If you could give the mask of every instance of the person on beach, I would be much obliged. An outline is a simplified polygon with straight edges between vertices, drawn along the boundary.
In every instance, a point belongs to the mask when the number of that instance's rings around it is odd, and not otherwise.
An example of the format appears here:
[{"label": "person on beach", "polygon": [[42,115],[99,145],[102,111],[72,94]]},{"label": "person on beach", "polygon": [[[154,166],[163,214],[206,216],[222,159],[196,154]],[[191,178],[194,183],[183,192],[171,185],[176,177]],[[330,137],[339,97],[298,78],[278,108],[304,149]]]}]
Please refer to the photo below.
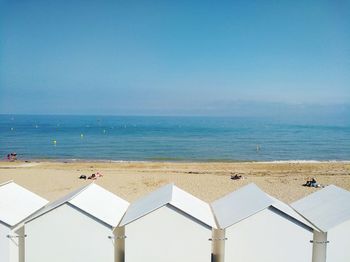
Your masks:
[{"label": "person on beach", "polygon": [[235,174],[234,177],[232,174],[231,176],[232,181],[233,180],[237,180],[242,179],[242,175]]},{"label": "person on beach", "polygon": [[101,173],[97,172],[98,173],[93,173],[92,175],[88,177],[88,179],[95,180],[100,177],[104,177],[103,176]]},{"label": "person on beach", "polygon": [[17,161],[17,153],[14,152],[12,153],[7,154],[7,160],[11,162],[15,161],[16,159]]},{"label": "person on beach", "polygon": [[318,184],[316,180],[314,179],[316,178],[312,178],[312,180],[310,182],[310,186],[313,187],[317,187]]},{"label": "person on beach", "polygon": [[88,177],[88,179],[95,180],[97,179],[97,176],[94,174],[92,174],[92,175]]},{"label": "person on beach", "polygon": [[315,178],[310,179],[312,180],[307,180],[307,182],[302,186],[313,187],[320,187],[320,186],[317,182]]}]

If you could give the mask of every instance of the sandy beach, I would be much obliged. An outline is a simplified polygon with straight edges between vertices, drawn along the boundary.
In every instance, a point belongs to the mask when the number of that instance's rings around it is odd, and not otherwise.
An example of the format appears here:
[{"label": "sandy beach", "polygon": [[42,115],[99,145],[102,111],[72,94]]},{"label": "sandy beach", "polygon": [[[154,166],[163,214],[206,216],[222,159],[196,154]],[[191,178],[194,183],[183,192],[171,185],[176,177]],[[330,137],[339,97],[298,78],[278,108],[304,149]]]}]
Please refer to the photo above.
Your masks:
[{"label": "sandy beach", "polygon": [[[132,201],[153,190],[167,183],[173,183],[203,200],[210,202],[246,184],[254,182],[266,192],[288,203],[292,202],[317,190],[313,188],[303,187],[302,185],[309,177],[315,177],[318,182],[323,185],[335,184],[350,191],[350,162],[268,162],[212,163],[146,162],[62,162],[32,161],[30,162],[0,162],[0,183],[11,180],[52,201],[79,187],[91,182],[91,180],[80,180],[78,176],[83,175],[88,176],[99,171],[104,176],[94,181],[98,184],[129,201]],[[244,179],[231,181],[230,176],[235,174],[242,175]]]}]

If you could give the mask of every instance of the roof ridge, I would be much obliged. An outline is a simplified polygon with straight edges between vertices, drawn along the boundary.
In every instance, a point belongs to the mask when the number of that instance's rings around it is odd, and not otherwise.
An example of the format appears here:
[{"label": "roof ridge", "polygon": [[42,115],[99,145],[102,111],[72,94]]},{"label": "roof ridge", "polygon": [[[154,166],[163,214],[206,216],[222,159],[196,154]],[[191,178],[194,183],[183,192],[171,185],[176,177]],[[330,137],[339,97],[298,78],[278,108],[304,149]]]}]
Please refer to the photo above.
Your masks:
[{"label": "roof ridge", "polygon": [[[296,201],[291,204],[292,208],[299,214],[304,217],[319,229],[323,232],[325,232],[338,225],[344,222],[350,218],[350,192],[343,188],[334,185],[330,185],[326,187],[313,193],[308,195],[303,198]],[[325,216],[321,214],[328,214],[330,213],[334,214],[331,216]]]},{"label": "roof ridge", "polygon": [[11,183],[16,183],[12,180],[8,180],[8,181],[1,183],[0,182],[0,187],[10,183],[13,182]]},{"label": "roof ridge", "polygon": [[[211,208],[211,205],[207,202],[202,199],[183,189],[174,185],[173,184],[172,191],[173,189],[172,196],[173,197],[175,197],[175,201],[173,198],[172,201],[168,204],[178,209],[185,213],[194,219],[210,227],[217,227],[217,224]],[[208,218],[203,219],[203,217],[198,215],[196,216],[194,211],[189,209],[184,205],[182,200],[179,201],[179,197],[176,196],[180,196],[180,200],[181,199],[183,195],[185,198],[189,197],[191,198],[190,203],[193,199],[193,202],[201,207],[201,212],[199,213],[203,214],[204,209],[202,208],[205,207],[205,212],[209,211],[210,217],[210,218],[206,217]]]},{"label": "roof ridge", "polygon": [[36,213],[35,213],[26,220],[26,223],[31,221],[54,209],[66,203],[73,205],[70,201],[88,188],[92,183],[87,184],[89,185],[84,185],[84,186],[77,189],[76,190],[53,201],[51,201],[42,208]]},{"label": "roof ridge", "polygon": [[[130,205],[120,224],[122,226],[129,224],[129,223],[138,219],[156,210],[169,204],[172,205],[174,192],[174,188],[177,186],[172,182],[159,187],[155,190],[150,192],[146,195],[142,196],[130,204]],[[142,204],[146,203],[144,202],[142,201],[147,201],[145,202],[151,207],[146,210],[147,211],[144,210],[136,215],[131,219],[129,219],[128,214],[129,216],[131,210],[135,210],[135,207],[139,208],[141,202]],[[156,196],[161,192],[162,193],[162,197],[161,201],[155,200],[153,198],[152,203],[147,202],[155,196]]]},{"label": "roof ridge", "polygon": [[[253,182],[250,183],[245,185],[244,185],[232,191],[225,194],[211,202],[210,205],[215,204],[213,203],[219,202],[224,198],[228,197],[233,194],[241,192],[247,189],[248,187],[255,186],[256,189],[262,193],[267,195],[267,193],[261,189]],[[269,195],[268,196],[269,198]]]},{"label": "roof ridge", "polygon": [[175,184],[173,181],[172,183],[166,184],[171,187],[170,198],[170,199],[168,203],[169,204],[173,201],[174,193],[175,193],[174,188],[177,187],[178,188]]},{"label": "roof ridge", "polygon": [[324,194],[325,189],[326,190],[330,190],[328,189],[333,188],[345,195],[348,194],[349,194],[350,197],[350,192],[347,190],[341,187],[339,187],[333,184],[330,184],[321,189],[311,193],[291,203],[290,205],[294,208],[293,206],[298,203],[302,202],[309,198]]},{"label": "roof ridge", "polygon": [[301,213],[297,210],[290,205],[292,204],[288,204],[291,208],[293,210],[304,219],[313,226],[314,226],[314,228],[320,232],[323,232],[321,228],[315,225],[314,222],[311,221]]},{"label": "roof ridge", "polygon": [[[249,183],[233,191],[226,194],[220,198],[210,203],[211,209],[213,211],[215,220],[217,223],[219,228],[225,228],[237,223],[271,206],[274,202],[272,198],[265,192],[261,189],[254,183]],[[229,213],[225,207],[233,205]],[[255,200],[251,198],[254,196]]]},{"label": "roof ridge", "polygon": [[[274,207],[275,208],[285,214],[289,216],[303,224],[308,226],[312,228],[311,226],[312,226],[318,230],[320,229],[314,225],[314,224],[292,207],[292,205],[283,201],[282,201],[276,197],[270,195],[264,191],[263,191],[272,201],[273,202],[270,206]],[[279,206],[284,206],[290,210],[290,211],[294,212],[298,215],[303,219],[306,221],[301,221],[299,218],[295,217],[288,213]],[[308,223],[310,224],[307,224]]]},{"label": "roof ridge", "polygon": [[[75,198],[83,192],[93,184],[95,183],[93,182],[90,183],[79,188],[72,192],[76,192],[73,194],[67,199],[66,200],[65,202],[68,202]],[[61,197],[64,198],[64,197],[65,196]]]}]

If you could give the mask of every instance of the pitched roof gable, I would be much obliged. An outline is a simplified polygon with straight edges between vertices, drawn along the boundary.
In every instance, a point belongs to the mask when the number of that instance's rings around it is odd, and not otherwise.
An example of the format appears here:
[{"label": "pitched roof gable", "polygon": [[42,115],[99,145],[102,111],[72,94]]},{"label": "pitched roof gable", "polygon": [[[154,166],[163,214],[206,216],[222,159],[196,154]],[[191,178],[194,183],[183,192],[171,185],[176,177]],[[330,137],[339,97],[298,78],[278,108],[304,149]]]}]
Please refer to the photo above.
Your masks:
[{"label": "pitched roof gable", "polygon": [[27,223],[64,204],[68,203],[72,205],[94,217],[112,227],[116,227],[125,213],[130,203],[110,192],[99,186],[94,183],[90,184],[73,191],[67,195],[49,204],[39,212],[26,221]]},{"label": "pitched roof gable", "polygon": [[273,207],[310,228],[314,228],[315,227],[289,206],[281,201],[267,194],[254,184],[251,183],[215,201],[211,204],[215,217],[220,228],[226,228],[235,224],[269,207]]},{"label": "pitched roof gable", "polygon": [[317,227],[324,232],[326,232],[332,228],[350,219],[350,192],[338,187],[331,185],[309,195],[304,198],[292,203],[292,207],[299,213],[307,219]]},{"label": "pitched roof gable", "polygon": [[47,204],[48,202],[47,200],[24,188],[20,186],[12,181],[5,182],[7,183],[0,184],[0,221],[12,227],[18,224],[37,211]]},{"label": "pitched roof gable", "polygon": [[208,204],[201,200],[188,193],[177,187],[173,184],[168,184],[151,193],[135,202],[130,206],[121,222],[120,226],[124,226],[154,211],[159,208],[168,204],[171,205],[185,213],[210,227],[215,227],[215,221]]}]

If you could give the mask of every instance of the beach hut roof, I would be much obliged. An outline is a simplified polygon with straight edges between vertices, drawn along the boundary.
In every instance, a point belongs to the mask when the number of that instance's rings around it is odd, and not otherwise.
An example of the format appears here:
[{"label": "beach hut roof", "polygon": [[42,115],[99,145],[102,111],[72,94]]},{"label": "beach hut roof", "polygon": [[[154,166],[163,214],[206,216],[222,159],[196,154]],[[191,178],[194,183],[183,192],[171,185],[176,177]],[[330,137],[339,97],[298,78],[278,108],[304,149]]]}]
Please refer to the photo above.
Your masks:
[{"label": "beach hut roof", "polygon": [[293,208],[303,216],[310,221],[323,232],[326,232],[332,228],[350,219],[350,192],[341,188],[337,187],[333,185],[330,185],[295,202],[292,205]]},{"label": "beach hut roof", "polygon": [[49,204],[39,212],[29,219],[27,223],[48,212],[64,204],[69,204],[79,209],[96,218],[111,227],[116,227],[123,216],[129,205],[129,203],[123,199],[108,191],[94,183],[92,183],[74,191],[67,195]]},{"label": "beach hut roof", "polygon": [[226,228],[235,224],[269,207],[273,207],[283,213],[305,225],[310,228],[314,228],[314,226],[290,207],[290,206],[275,198],[267,194],[254,184],[251,183],[215,201],[211,205],[219,227],[222,228]]},{"label": "beach hut roof", "polygon": [[11,227],[15,226],[37,211],[48,203],[47,200],[24,188],[20,186],[12,181],[5,182],[7,183],[0,184],[0,221]]},{"label": "beach hut roof", "polygon": [[210,227],[215,227],[215,221],[209,205],[209,204],[184,191],[173,184],[168,184],[151,193],[135,202],[130,206],[121,222],[120,226],[124,226],[156,210],[166,205],[170,205],[192,217],[202,223]]}]

